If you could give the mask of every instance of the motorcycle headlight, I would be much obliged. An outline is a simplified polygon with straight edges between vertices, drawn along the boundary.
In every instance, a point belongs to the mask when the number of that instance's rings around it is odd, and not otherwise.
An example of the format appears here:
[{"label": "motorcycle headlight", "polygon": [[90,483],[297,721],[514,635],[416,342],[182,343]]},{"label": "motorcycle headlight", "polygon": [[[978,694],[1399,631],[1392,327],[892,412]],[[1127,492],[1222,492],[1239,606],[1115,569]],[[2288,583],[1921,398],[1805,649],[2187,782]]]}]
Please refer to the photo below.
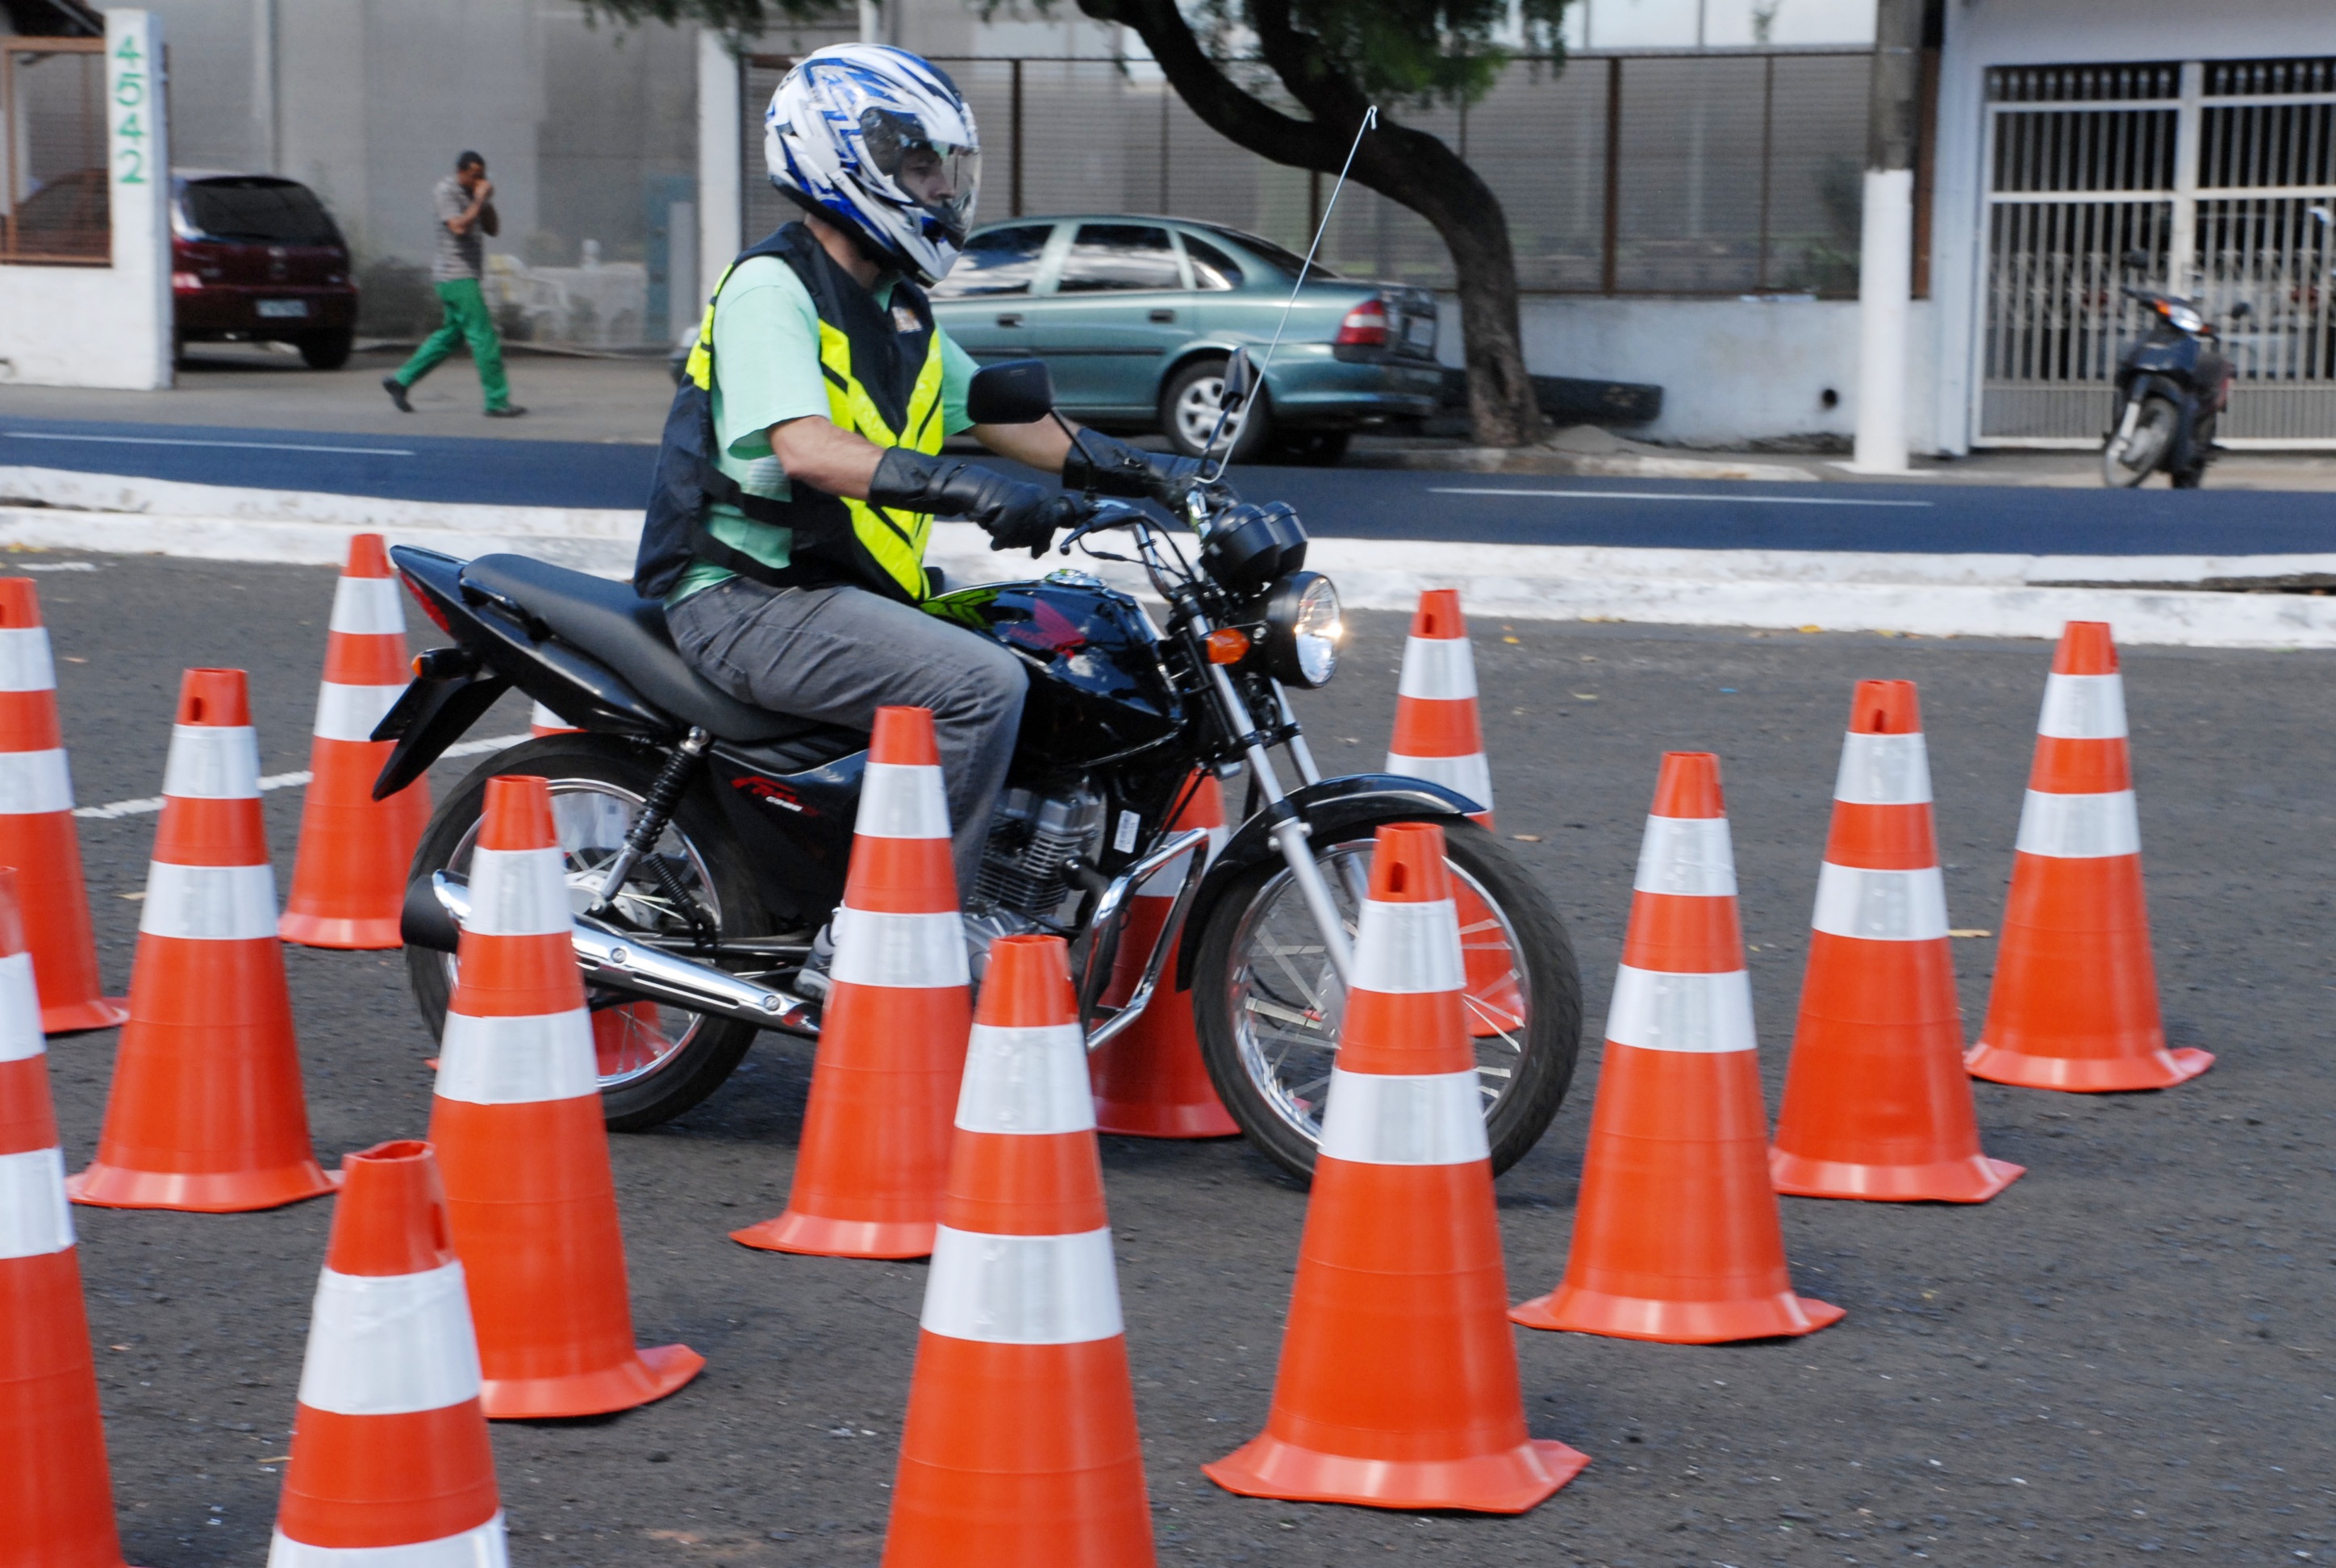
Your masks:
[{"label": "motorcycle headlight", "polygon": [[2169,324],[2178,330],[2189,334],[2197,334],[2203,331],[2205,324],[2202,314],[2186,304],[2170,303],[2165,307],[2165,315]]},{"label": "motorcycle headlight", "polygon": [[1310,688],[1325,686],[1335,674],[1343,631],[1341,606],[1332,581],[1319,573],[1295,572],[1275,583],[1267,595],[1264,618],[1267,660],[1273,676],[1288,684]]}]

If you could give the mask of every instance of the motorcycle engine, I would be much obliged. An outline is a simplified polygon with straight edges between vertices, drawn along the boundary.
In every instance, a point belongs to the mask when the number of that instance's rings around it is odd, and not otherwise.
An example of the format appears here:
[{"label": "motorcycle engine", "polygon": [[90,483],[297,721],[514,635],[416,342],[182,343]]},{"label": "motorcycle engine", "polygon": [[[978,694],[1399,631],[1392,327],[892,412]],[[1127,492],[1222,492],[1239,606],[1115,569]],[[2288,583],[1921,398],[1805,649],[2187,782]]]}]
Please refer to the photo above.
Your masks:
[{"label": "motorcycle engine", "polygon": [[995,812],[971,904],[1010,911],[1032,919],[1060,922],[1074,911],[1078,891],[1064,883],[1061,869],[1074,855],[1093,858],[1103,834],[1105,806],[1101,797],[1084,788],[1049,796],[1019,786],[1005,791]]}]

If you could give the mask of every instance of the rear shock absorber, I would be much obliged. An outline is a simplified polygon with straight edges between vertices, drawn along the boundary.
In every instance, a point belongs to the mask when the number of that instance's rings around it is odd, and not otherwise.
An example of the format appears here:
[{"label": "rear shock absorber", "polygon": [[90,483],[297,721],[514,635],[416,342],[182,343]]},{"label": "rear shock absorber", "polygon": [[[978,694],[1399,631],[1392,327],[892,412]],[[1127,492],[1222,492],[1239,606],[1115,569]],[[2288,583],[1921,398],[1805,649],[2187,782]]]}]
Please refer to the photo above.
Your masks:
[{"label": "rear shock absorber", "polygon": [[605,917],[634,867],[653,852],[687,787],[693,781],[711,740],[710,732],[694,726],[666,762],[655,781],[622,847],[605,872],[589,914]]}]

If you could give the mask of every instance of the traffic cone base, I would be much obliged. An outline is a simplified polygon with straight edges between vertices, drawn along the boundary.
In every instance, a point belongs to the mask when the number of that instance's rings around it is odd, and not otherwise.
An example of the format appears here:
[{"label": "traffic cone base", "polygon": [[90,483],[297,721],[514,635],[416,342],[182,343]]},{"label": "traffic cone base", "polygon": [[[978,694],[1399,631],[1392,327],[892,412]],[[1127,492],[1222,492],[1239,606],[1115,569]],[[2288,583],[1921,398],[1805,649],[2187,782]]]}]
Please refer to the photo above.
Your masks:
[{"label": "traffic cone base", "polygon": [[2213,1053],[2188,1047],[2162,1050],[2142,1057],[2092,1061],[2054,1057],[2031,1057],[1981,1043],[1966,1057],[1966,1067],[1973,1076],[2014,1086],[2078,1093],[2135,1092],[2172,1087],[2205,1073],[2216,1060]]},{"label": "traffic cone base", "polygon": [[1806,1335],[1842,1320],[1844,1309],[1786,1291],[1762,1300],[1698,1302],[1620,1295],[1562,1284],[1548,1295],[1518,1305],[1509,1315],[1523,1327],[1668,1343],[1694,1344],[1723,1343]]},{"label": "traffic cone base", "polygon": [[76,1003],[42,1009],[41,1019],[44,1031],[49,1034],[67,1034],[114,1027],[129,1018],[126,998],[110,998],[101,997]]},{"label": "traffic cone base", "polygon": [[199,1213],[240,1213],[277,1208],[329,1193],[339,1184],[337,1173],[326,1173],[312,1160],[270,1171],[209,1174],[161,1173],[93,1164],[68,1179],[67,1189],[72,1200],[83,1205],[131,1209],[166,1209]]},{"label": "traffic cone base", "polygon": [[1270,1436],[1260,1437],[1225,1459],[1201,1466],[1205,1475],[1226,1490],[1246,1496],[1357,1505],[1398,1510],[1454,1509],[1504,1514],[1526,1513],[1568,1483],[1589,1465],[1590,1457],[1554,1440],[1531,1439],[1520,1447],[1497,1454],[1455,1460],[1393,1461],[1348,1457],[1285,1442]]},{"label": "traffic cone base", "polygon": [[1984,1203],[2001,1192],[2026,1171],[2024,1166],[1981,1155],[1921,1165],[1890,1165],[1810,1159],[1771,1150],[1770,1174],[1776,1191],[1789,1195],[1897,1202]]},{"label": "traffic cone base", "polygon": [[706,1365],[704,1356],[681,1344],[640,1349],[630,1361],[597,1371],[534,1378],[484,1378],[481,1403],[490,1419],[527,1419],[573,1417],[617,1412],[663,1399],[690,1381]]}]

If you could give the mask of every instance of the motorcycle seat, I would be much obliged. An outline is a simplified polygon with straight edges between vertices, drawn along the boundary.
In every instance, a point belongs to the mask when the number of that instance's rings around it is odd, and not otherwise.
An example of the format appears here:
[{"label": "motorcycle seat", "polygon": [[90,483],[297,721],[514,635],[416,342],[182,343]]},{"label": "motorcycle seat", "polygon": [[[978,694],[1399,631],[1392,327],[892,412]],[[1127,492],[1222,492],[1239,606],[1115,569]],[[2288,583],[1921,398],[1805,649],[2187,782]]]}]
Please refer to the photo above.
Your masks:
[{"label": "motorcycle seat", "polygon": [[497,553],[474,559],[463,567],[463,579],[511,600],[537,618],[556,639],[611,667],[647,700],[686,725],[702,727],[722,741],[765,745],[797,740],[829,740],[839,754],[865,746],[865,737],[856,732],[742,703],[708,682],[687,664],[674,647],[660,603],[639,597],[627,582],[608,580],[527,557]]}]

